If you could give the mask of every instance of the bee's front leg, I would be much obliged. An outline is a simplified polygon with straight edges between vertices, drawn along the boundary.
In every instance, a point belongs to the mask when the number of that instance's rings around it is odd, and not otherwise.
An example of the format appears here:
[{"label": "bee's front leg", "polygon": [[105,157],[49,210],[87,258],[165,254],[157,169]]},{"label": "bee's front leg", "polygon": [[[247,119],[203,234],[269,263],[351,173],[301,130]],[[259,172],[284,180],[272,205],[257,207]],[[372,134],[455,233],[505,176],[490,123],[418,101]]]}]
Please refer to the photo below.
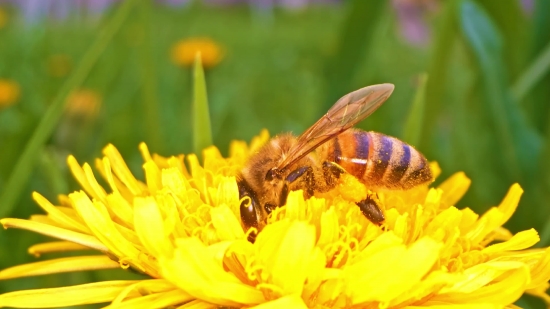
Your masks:
[{"label": "bee's front leg", "polygon": [[286,199],[289,190],[304,189],[304,193],[306,194],[306,198],[310,197],[314,194],[314,190],[316,185],[315,180],[313,169],[311,166],[304,166],[295,170],[288,175],[285,180],[288,184],[285,184],[286,191],[284,195],[284,200],[286,203]]}]

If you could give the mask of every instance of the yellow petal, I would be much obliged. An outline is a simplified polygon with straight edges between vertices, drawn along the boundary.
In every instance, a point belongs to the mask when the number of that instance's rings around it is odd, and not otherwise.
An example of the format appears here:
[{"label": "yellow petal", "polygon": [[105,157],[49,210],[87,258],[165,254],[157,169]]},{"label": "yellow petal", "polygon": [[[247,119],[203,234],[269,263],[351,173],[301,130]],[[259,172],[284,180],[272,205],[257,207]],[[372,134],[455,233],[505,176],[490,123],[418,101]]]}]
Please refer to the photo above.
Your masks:
[{"label": "yellow petal", "polygon": [[40,207],[46,211],[51,219],[57,223],[62,227],[66,227],[80,232],[89,233],[90,231],[87,226],[67,215],[62,211],[61,207],[56,207],[53,205],[45,198],[37,192],[33,192],[32,196],[35,201]]},{"label": "yellow petal", "polygon": [[452,288],[442,290],[441,294],[435,296],[432,300],[459,304],[464,303],[490,303],[504,305],[510,304],[516,301],[522,294],[530,280],[529,269],[522,263],[514,261],[492,261],[471,267],[464,272],[464,279],[456,283]]},{"label": "yellow petal", "polygon": [[138,148],[142,156],[144,162],[150,161],[153,160],[150,153],[146,143],[142,142],[140,144],[139,142]]},{"label": "yellow petal", "polygon": [[536,288],[542,286],[548,286],[548,279],[550,276],[550,248],[546,248],[541,255],[530,261],[526,261],[527,264],[531,266],[531,281],[528,288],[531,289]]},{"label": "yellow petal", "polygon": [[429,301],[420,306],[408,306],[404,308],[409,309],[422,309],[426,308],[433,309],[502,309],[504,306],[495,304],[487,303],[472,303],[464,304],[448,303],[437,301]]},{"label": "yellow petal", "polygon": [[417,285],[420,281],[433,266],[438,257],[441,245],[429,238],[422,238],[407,248],[403,245],[399,245],[389,246],[370,255],[364,257],[361,261],[346,268],[344,274],[347,284],[347,295],[350,295],[352,304],[358,304],[369,301],[373,301],[388,302],[397,296]]},{"label": "yellow petal", "polygon": [[145,174],[146,179],[146,183],[151,194],[154,195],[158,190],[162,189],[161,172],[159,168],[154,162],[154,161],[151,160],[144,163],[143,167]]},{"label": "yellow petal", "polygon": [[220,305],[231,306],[252,305],[260,303],[264,301],[262,293],[254,288],[242,283],[233,275],[227,272],[221,267],[219,262],[203,243],[196,238],[188,238],[178,240],[177,247],[174,252],[174,258],[161,258],[160,263],[163,277],[167,279],[184,291],[196,298]]},{"label": "yellow petal", "polygon": [[50,242],[38,244],[32,246],[27,249],[29,253],[36,257],[40,257],[40,255],[45,253],[62,252],[78,251],[85,250],[89,250],[90,248],[76,243],[65,241],[53,241],[55,242]]},{"label": "yellow petal", "polygon": [[90,187],[93,191],[93,195],[92,195],[94,198],[99,200],[105,202],[106,193],[103,187],[101,187],[97,181],[89,164],[87,164],[87,163],[83,165],[83,169],[88,183]]},{"label": "yellow petal", "polygon": [[267,302],[250,308],[251,309],[277,309],[281,308],[292,309],[306,309],[308,308],[301,298],[298,294],[290,294],[272,301]]},{"label": "yellow petal", "polygon": [[267,143],[270,138],[270,136],[268,130],[264,129],[262,129],[259,135],[252,138],[249,148],[250,154],[254,153],[259,150],[260,147]]},{"label": "yellow petal", "polygon": [[7,219],[1,219],[0,222],[5,228],[17,228],[32,231],[44,235],[77,243],[85,246],[94,249],[104,252],[109,252],[108,248],[95,237],[88,235],[40,223],[21,219],[5,218]]},{"label": "yellow petal", "polygon": [[400,295],[392,300],[389,305],[392,307],[400,308],[406,304],[424,303],[422,299],[429,299],[431,295],[438,291],[443,287],[451,286],[457,281],[461,279],[460,275],[455,273],[451,273],[441,270],[436,270],[431,272],[417,284],[410,289],[405,291]]},{"label": "yellow petal", "polygon": [[285,217],[294,220],[306,220],[307,203],[304,198],[302,189],[297,191],[291,191],[287,198],[287,203],[285,213]]},{"label": "yellow petal", "polygon": [[108,302],[112,300],[126,287],[138,281],[108,281],[58,288],[27,290],[19,291],[2,294],[0,296],[0,307],[31,308],[40,308],[61,307]]},{"label": "yellow petal", "polygon": [[170,308],[188,302],[193,299],[190,295],[178,289],[177,289],[165,292],[156,293],[138,297],[114,304],[105,307],[105,309],[128,309],[141,308],[145,309],[154,308]]},{"label": "yellow petal", "polygon": [[319,257],[313,253],[315,242],[315,229],[313,226],[301,221],[292,221],[285,219],[266,226],[258,236],[254,245],[257,251],[256,257],[258,265],[262,270],[261,277],[261,281],[272,285],[276,288],[275,295],[279,296],[298,293],[300,295],[310,271],[319,271],[319,269],[311,269],[307,266],[312,266],[312,259],[318,259]]},{"label": "yellow petal", "polygon": [[[279,287],[284,295],[295,294],[301,294],[309,271],[318,271],[318,269],[311,270],[308,266],[311,266],[311,260],[313,256],[313,251],[315,243],[315,231],[314,227],[303,222],[296,221],[287,224],[288,221],[280,221],[274,224],[283,224],[287,225],[287,230],[278,236],[282,239],[276,246],[275,250],[269,260],[264,260],[271,283]],[[263,232],[267,234],[271,232],[271,229],[265,228]],[[259,246],[264,239],[258,237]]]},{"label": "yellow petal", "polygon": [[69,155],[67,159],[67,163],[73,175],[80,185],[85,191],[86,193],[95,198],[99,198],[95,194],[95,192],[91,185],[89,184],[88,179],[84,170],[77,161],[75,157],[71,155]]},{"label": "yellow petal", "polygon": [[114,173],[130,191],[134,196],[139,196],[143,194],[143,190],[145,186],[136,179],[131,172],[126,164],[124,160],[116,148],[112,144],[108,144],[103,150],[103,153],[109,160]]},{"label": "yellow petal", "polygon": [[467,191],[471,184],[471,180],[462,172],[458,172],[453,175],[440,184],[438,188],[440,188],[443,192],[441,199],[441,202],[445,205],[450,206],[454,206],[464,195]]},{"label": "yellow petal", "polygon": [[224,205],[219,206],[210,208],[210,214],[212,219],[212,223],[216,231],[218,237],[221,241],[230,240],[242,239],[245,235],[239,219],[235,215],[228,206]]},{"label": "yellow petal", "polygon": [[110,249],[108,250],[115,255],[123,265],[130,266],[141,272],[145,273],[155,278],[159,277],[156,261],[149,258],[140,251],[136,245],[133,232],[123,233],[124,229],[111,220],[105,206],[100,202],[93,202],[81,191],[69,195],[81,217],[85,220],[95,236]]},{"label": "yellow petal", "polygon": [[165,233],[163,219],[156,202],[154,198],[150,197],[141,198],[136,197],[134,201],[134,222],[135,230],[141,242],[145,247],[153,256],[171,256],[173,249],[169,239]]},{"label": "yellow petal", "polygon": [[436,179],[440,176],[441,172],[441,168],[437,161],[433,161],[429,163],[430,167],[430,169],[432,172],[433,178]]},{"label": "yellow petal", "polygon": [[505,197],[498,207],[500,211],[504,214],[503,221],[498,225],[500,226],[507,222],[516,210],[520,199],[524,191],[518,183],[514,183],[510,188]]},{"label": "yellow petal", "polygon": [[109,158],[105,157],[102,159],[96,159],[96,168],[98,169],[102,176],[108,183],[110,187],[114,193],[118,193],[124,197],[124,199],[131,202],[133,199],[134,195],[126,185],[114,175]]},{"label": "yellow petal", "polygon": [[104,255],[95,255],[93,256],[82,256],[61,258],[37,262],[14,266],[0,271],[0,280],[22,277],[51,274],[55,273],[79,271],[106,269],[115,269],[120,267],[119,263],[116,262]]},{"label": "yellow petal", "polygon": [[127,286],[113,299],[112,304],[118,304],[128,299],[133,299],[136,295],[143,295],[160,293],[172,291],[175,289],[175,286],[168,281],[164,279],[144,279],[146,280],[135,281],[134,283]]},{"label": "yellow petal", "polygon": [[110,213],[114,214],[113,215],[113,219],[118,219],[117,222],[119,222],[125,226],[132,229],[134,228],[133,222],[134,212],[133,208],[129,202],[124,199],[120,192],[116,191],[107,195],[106,200],[106,205],[108,205]]},{"label": "yellow petal", "polygon": [[223,177],[218,187],[216,199],[218,205],[223,205],[223,204],[227,205],[230,209],[236,216],[240,215],[239,190],[237,184],[236,177]]},{"label": "yellow petal", "polygon": [[532,229],[520,232],[516,234],[509,240],[504,242],[491,245],[483,249],[482,252],[488,254],[501,253],[499,252],[509,251],[520,250],[528,248],[532,246],[538,242],[540,238],[536,230]]},{"label": "yellow petal", "polygon": [[101,207],[100,202],[94,205],[90,199],[80,190],[69,195],[75,207],[88,226],[97,237],[114,253],[118,256],[137,256],[139,253],[118,231],[115,227],[104,207]]},{"label": "yellow petal", "polygon": [[334,243],[338,239],[339,235],[339,227],[338,216],[333,206],[332,205],[329,209],[321,214],[320,234],[319,239],[316,246],[323,248],[327,245]]}]

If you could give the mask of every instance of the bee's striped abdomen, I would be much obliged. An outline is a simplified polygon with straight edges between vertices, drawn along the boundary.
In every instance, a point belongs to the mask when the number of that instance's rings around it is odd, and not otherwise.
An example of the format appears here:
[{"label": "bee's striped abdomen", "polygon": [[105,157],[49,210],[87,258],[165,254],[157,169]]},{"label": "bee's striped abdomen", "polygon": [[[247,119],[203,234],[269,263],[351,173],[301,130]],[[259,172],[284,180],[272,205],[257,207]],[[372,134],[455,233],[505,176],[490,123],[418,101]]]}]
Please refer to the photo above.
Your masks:
[{"label": "bee's striped abdomen", "polygon": [[349,173],[360,179],[365,172],[367,167],[370,150],[369,148],[370,142],[370,138],[368,135],[354,134],[354,130],[348,130],[327,143],[320,148],[321,156],[325,153],[324,160],[336,163]]},{"label": "bee's striped abdomen", "polygon": [[379,187],[403,189],[407,189],[432,180],[432,175],[427,161],[424,156],[411,146],[395,138],[376,132],[368,132],[352,129],[339,135],[320,149],[320,154],[325,157],[327,161],[335,162],[348,172],[372,187]]}]

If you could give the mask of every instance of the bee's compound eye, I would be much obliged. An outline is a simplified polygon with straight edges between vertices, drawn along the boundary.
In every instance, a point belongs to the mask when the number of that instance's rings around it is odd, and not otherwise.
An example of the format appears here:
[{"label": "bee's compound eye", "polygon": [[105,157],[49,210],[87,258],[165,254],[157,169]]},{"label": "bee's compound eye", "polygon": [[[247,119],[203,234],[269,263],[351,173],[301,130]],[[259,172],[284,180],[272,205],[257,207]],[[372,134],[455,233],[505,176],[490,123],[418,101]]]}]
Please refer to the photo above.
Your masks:
[{"label": "bee's compound eye", "polygon": [[245,196],[240,205],[240,212],[242,221],[244,225],[247,230],[252,227],[258,228],[259,218],[258,219],[257,206],[255,200],[250,196]]},{"label": "bee's compound eye", "polygon": [[240,214],[243,225],[245,232],[251,228],[255,228],[257,232],[251,232],[248,236],[248,240],[253,243],[259,229],[261,217],[261,210],[259,204],[257,200],[254,191],[250,187],[244,180],[238,181],[239,195],[241,199],[240,208]]}]

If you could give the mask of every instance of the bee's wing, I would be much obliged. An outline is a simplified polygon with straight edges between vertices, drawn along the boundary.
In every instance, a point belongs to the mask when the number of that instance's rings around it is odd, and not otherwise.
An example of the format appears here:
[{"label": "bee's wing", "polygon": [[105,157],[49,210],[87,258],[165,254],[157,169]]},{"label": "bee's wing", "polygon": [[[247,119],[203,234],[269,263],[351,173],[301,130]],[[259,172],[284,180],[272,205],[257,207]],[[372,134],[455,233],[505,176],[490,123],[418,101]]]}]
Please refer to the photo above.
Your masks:
[{"label": "bee's wing", "polygon": [[365,87],[350,93],[339,99],[324,116],[297,138],[297,142],[290,150],[287,157],[279,164],[278,169],[283,170],[308,154],[324,143],[350,128],[367,117],[383,104],[392,93],[394,88],[394,84],[379,84]]}]

